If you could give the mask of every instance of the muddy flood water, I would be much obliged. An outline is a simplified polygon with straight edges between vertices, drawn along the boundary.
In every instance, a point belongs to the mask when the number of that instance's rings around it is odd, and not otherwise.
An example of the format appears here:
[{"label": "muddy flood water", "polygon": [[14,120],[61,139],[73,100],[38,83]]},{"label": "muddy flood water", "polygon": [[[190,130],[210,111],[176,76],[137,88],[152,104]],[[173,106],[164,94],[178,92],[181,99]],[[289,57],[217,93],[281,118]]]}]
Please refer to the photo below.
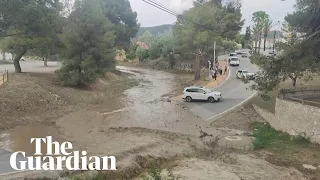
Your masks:
[{"label": "muddy flood water", "polygon": [[[131,78],[139,80],[139,85],[126,90],[120,97],[113,97],[108,101],[103,103],[97,107],[92,108],[72,113],[56,120],[56,126],[37,126],[17,127],[14,129],[8,130],[0,136],[1,141],[0,144],[2,149],[13,151],[24,151],[28,154],[33,154],[34,150],[34,144],[30,144],[30,138],[52,136],[54,140],[61,141],[68,141],[73,143],[76,148],[91,149],[91,152],[103,152],[98,150],[99,148],[92,150],[91,146],[105,148],[102,144],[106,142],[110,148],[114,150],[121,147],[110,147],[111,142],[115,140],[109,136],[110,128],[126,127],[129,128],[142,128],[175,132],[179,133],[188,134],[199,135],[199,130],[197,126],[204,128],[208,125],[204,121],[196,117],[190,113],[177,102],[170,102],[170,96],[175,86],[175,79],[173,74],[155,70],[126,67],[117,67],[118,70],[132,74]],[[113,145],[117,146],[118,142]]]}]

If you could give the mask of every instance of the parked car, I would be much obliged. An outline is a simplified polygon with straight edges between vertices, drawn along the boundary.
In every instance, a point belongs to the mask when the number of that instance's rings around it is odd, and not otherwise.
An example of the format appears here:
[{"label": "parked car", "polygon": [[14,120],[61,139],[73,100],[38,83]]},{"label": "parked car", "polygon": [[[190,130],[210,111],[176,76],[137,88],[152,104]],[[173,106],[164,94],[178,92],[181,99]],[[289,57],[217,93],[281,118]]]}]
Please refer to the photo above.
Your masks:
[{"label": "parked car", "polygon": [[232,66],[239,66],[240,64],[240,62],[239,57],[235,56],[234,57],[230,57],[229,65]]},{"label": "parked car", "polygon": [[255,73],[251,73],[247,70],[239,69],[238,71],[237,69],[236,76],[238,79],[242,79],[244,77],[246,79],[250,80],[254,80],[255,78]]},{"label": "parked car", "polygon": [[234,57],[238,57],[237,53],[230,53],[229,55],[228,62],[230,63],[231,58]]},{"label": "parked car", "polygon": [[243,52],[242,55],[243,58],[247,58],[248,57],[247,53]]},{"label": "parked car", "polygon": [[203,88],[203,87],[192,86],[184,89],[183,94],[183,100],[184,98],[187,102],[191,102],[193,100],[203,100],[207,101],[211,103],[219,101],[222,99],[222,94],[219,92],[212,89]]},{"label": "parked car", "polygon": [[236,55],[241,55],[243,53],[240,51],[235,52],[238,54]]}]

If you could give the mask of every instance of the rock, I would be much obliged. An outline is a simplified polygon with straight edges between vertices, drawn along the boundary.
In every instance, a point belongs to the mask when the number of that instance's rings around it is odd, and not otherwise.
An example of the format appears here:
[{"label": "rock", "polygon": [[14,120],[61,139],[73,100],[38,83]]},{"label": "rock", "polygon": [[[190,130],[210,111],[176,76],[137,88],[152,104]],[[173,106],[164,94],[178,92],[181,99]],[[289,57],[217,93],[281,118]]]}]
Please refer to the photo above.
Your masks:
[{"label": "rock", "polygon": [[303,164],[303,167],[306,169],[312,170],[316,170],[317,168],[311,165],[305,164]]}]

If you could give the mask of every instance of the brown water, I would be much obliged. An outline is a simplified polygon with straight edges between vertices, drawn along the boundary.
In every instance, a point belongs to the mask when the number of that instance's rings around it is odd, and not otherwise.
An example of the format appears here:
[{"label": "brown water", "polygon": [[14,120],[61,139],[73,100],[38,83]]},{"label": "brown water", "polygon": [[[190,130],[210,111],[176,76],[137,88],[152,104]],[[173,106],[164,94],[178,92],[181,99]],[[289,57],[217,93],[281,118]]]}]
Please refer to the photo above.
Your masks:
[{"label": "brown water", "polygon": [[61,141],[68,141],[74,143],[75,149],[80,150],[90,150],[91,153],[105,151],[106,146],[101,145],[113,140],[107,137],[110,128],[115,127],[138,127],[182,133],[188,134],[199,135],[198,125],[204,128],[208,125],[202,120],[189,113],[186,109],[175,103],[168,101],[171,98],[166,95],[171,93],[175,87],[174,76],[175,75],[161,71],[133,68],[119,67],[118,70],[133,74],[132,78],[140,80],[140,84],[138,86],[131,88],[124,92],[122,96],[114,97],[95,108],[80,111],[69,114],[57,120],[56,123],[57,127],[35,126],[19,127],[5,132],[0,140],[1,144],[1,148],[13,151],[24,151],[31,155],[34,151],[34,144],[30,144],[30,138],[52,136],[54,140]]}]

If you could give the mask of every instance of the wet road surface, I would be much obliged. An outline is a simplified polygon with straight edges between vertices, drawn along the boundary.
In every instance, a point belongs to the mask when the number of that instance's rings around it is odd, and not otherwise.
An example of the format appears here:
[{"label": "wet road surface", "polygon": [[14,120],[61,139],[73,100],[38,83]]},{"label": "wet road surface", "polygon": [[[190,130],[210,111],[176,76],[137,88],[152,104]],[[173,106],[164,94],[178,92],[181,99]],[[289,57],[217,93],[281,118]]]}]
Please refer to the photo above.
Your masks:
[{"label": "wet road surface", "polygon": [[221,115],[229,110],[234,107],[235,107],[246,100],[251,96],[255,95],[255,91],[248,89],[252,83],[245,84],[240,80],[236,78],[236,71],[239,69],[245,69],[251,72],[256,72],[259,70],[257,66],[253,65],[248,58],[240,58],[240,67],[230,67],[230,74],[229,79],[215,89],[217,91],[222,92],[223,100],[217,103],[200,102],[196,102],[186,103],[190,111],[194,114],[200,117],[205,121],[210,122],[214,120],[217,116]]},{"label": "wet road surface", "polygon": [[[98,108],[93,110],[76,112],[67,115],[57,121],[57,125],[64,131],[66,140],[73,142],[82,148],[89,147],[95,147],[98,153],[98,147],[101,146],[101,151],[108,152],[107,147],[103,146],[102,141],[109,141],[104,132],[113,127],[139,127],[158,130],[169,131],[185,134],[199,135],[199,125],[204,131],[208,124],[205,120],[209,119],[219,113],[231,108],[246,99],[255,92],[246,90],[247,85],[245,85],[239,80],[235,78],[235,74],[237,67],[232,67],[230,79],[216,89],[222,92],[224,100],[218,103],[212,104],[204,102],[186,103],[178,104],[169,101],[170,97],[168,95],[175,87],[174,75],[169,73],[154,70],[137,68],[117,67],[121,71],[127,72],[133,74],[132,78],[140,80],[140,85],[129,89],[120,97],[115,97]],[[7,150],[14,152],[20,150],[31,152],[30,145],[30,136],[39,137],[44,137],[47,135],[53,135],[58,133],[43,127],[31,127],[31,129],[23,127],[15,131],[8,131],[9,136],[4,139],[12,145],[6,147],[2,145],[3,150],[0,151],[0,173],[12,172],[9,162],[10,154]],[[23,62],[22,67],[25,71],[30,72],[37,71],[38,67],[40,72],[53,71],[58,68],[58,65],[53,63],[49,68],[40,67],[42,62],[37,62],[33,67],[31,62]],[[255,67],[251,65],[248,59],[242,59],[240,67],[253,71]],[[5,68],[13,72],[13,65],[6,65]],[[121,142],[119,149],[128,142]],[[180,107],[187,105],[192,114],[187,109]],[[46,132],[37,131],[34,129],[42,129]],[[22,133],[20,132],[35,132],[27,135],[29,133]],[[214,135],[215,131],[209,131]],[[117,142],[114,146],[120,145]]]}]

